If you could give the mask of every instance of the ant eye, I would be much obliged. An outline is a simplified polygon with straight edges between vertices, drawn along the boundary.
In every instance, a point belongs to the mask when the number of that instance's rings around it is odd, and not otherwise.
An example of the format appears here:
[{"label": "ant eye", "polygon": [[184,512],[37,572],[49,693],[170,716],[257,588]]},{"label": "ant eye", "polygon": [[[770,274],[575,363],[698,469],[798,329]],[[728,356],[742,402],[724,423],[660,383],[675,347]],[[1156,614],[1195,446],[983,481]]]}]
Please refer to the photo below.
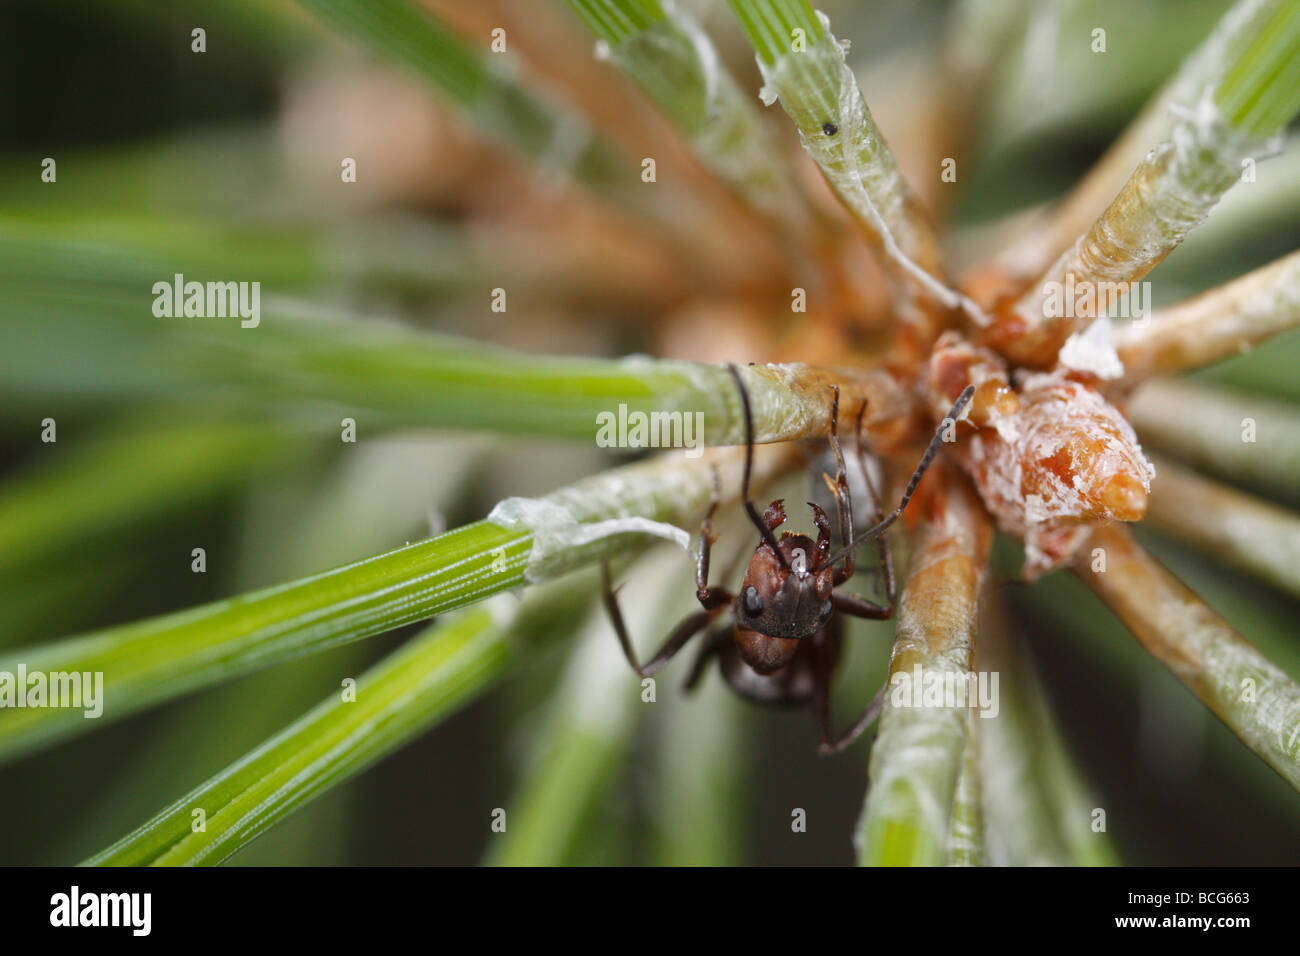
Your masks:
[{"label": "ant eye", "polygon": [[744,609],[747,615],[751,617],[755,617],[762,614],[763,610],[763,602],[755,587],[749,586],[743,592],[742,597]]}]

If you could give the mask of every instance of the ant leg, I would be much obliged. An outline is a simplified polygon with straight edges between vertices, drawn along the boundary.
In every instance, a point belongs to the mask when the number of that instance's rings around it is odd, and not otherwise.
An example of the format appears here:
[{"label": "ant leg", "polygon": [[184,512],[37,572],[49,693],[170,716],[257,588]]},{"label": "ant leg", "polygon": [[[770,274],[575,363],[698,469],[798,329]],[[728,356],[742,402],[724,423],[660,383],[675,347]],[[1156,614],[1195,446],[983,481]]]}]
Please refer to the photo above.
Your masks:
[{"label": "ant leg", "polygon": [[889,542],[887,534],[882,534],[878,541],[880,557],[880,568],[883,579],[887,607],[892,611],[896,603],[896,585]]},{"label": "ant leg", "polygon": [[840,737],[833,741],[829,740],[829,734],[825,732],[819,748],[819,755],[832,755],[840,752],[852,744],[874,720],[878,717],[883,706],[887,685],[882,686],[858,718]]},{"label": "ant leg", "polygon": [[812,639],[814,693],[814,709],[819,731],[819,755],[828,755],[840,752],[851,744],[878,715],[883,704],[885,689],[884,685],[856,721],[839,737],[833,739],[830,723],[830,687],[836,649],[842,633],[842,621],[837,617],[829,621],[825,628]]},{"label": "ant leg", "polygon": [[743,505],[751,521],[758,530],[763,541],[771,548],[782,568],[789,570],[788,562],[778,545],[773,531],[759,515],[750,498],[750,484],[754,443],[752,413],[749,397],[737,367],[729,363],[728,368],[740,393],[745,424],[746,446],[742,488]]},{"label": "ant leg", "polygon": [[885,606],[880,605],[861,597],[836,590],[831,593],[831,603],[835,610],[859,618],[875,620],[885,620],[891,618],[895,612],[896,602],[891,585]]},{"label": "ant leg", "polygon": [[[884,531],[901,516],[927,470],[939,452],[944,440],[944,436],[953,423],[957,421],[974,394],[974,385],[966,387],[952,407],[948,416],[940,423],[923,456],[909,480],[899,504],[892,512],[874,525],[858,535],[844,551],[852,550],[868,539],[881,537]],[[841,556],[836,554],[835,561]]]},{"label": "ant leg", "polygon": [[616,599],[615,591],[610,580],[608,563],[602,565],[604,585],[604,602],[626,658],[633,669],[639,676],[648,677],[659,671],[691,638],[705,628],[716,612],[707,610],[694,613],[679,624],[653,658],[644,665],[639,664]]},{"label": "ant leg", "polygon": [[[643,677],[652,676],[696,634],[705,628],[721,609],[730,604],[734,597],[723,588],[710,588],[708,583],[712,545],[717,541],[712,526],[712,520],[720,501],[720,481],[715,467],[713,471],[713,484],[710,505],[701,526],[696,572],[697,588],[696,596],[704,609],[686,618],[670,635],[665,643],[650,661],[643,665],[639,664],[616,598],[616,592],[610,579],[608,564],[603,564],[604,602],[626,658],[636,673]],[[693,673],[688,685],[698,680],[698,674]],[[697,659],[696,668],[703,667]]]},{"label": "ant leg", "polygon": [[[839,386],[832,386],[833,396],[829,436],[829,442],[837,467],[836,477],[833,483],[824,475],[829,489],[835,497],[840,526],[841,547],[846,547],[853,539],[853,523],[852,504],[844,457],[838,435]],[[852,577],[854,570],[854,553],[851,549],[845,552],[842,567],[834,572],[833,583],[836,587]]]},{"label": "ant leg", "polygon": [[720,480],[715,466],[712,473],[712,488],[710,506],[701,525],[696,574],[697,598],[706,611],[712,611],[732,601],[731,595],[721,588],[710,588],[708,584],[712,547],[716,540],[712,525],[712,520],[720,501]]},{"label": "ant leg", "polygon": [[825,629],[812,638],[813,707],[819,735],[819,753],[831,744],[829,699],[832,663],[825,644],[826,631],[833,627],[839,626],[837,621],[828,622]]},{"label": "ant leg", "polygon": [[697,653],[684,686],[686,692],[694,691],[709,663],[717,656],[724,641],[730,639],[731,629],[727,627],[717,629],[710,633],[706,640]]},{"label": "ant leg", "polygon": [[739,567],[742,563],[746,563],[750,552],[745,549],[739,549],[734,552],[728,560],[725,568],[722,574],[723,581],[734,580]]},{"label": "ant leg", "polygon": [[[868,403],[864,400],[856,417],[855,432],[859,461],[865,484],[873,499],[875,519],[878,523],[884,518],[883,507],[883,499],[873,480],[868,459],[868,443],[864,429],[864,419]],[[879,565],[885,590],[887,603],[890,608],[894,606],[896,598],[896,585],[888,535],[882,533],[877,540],[880,560]]]}]

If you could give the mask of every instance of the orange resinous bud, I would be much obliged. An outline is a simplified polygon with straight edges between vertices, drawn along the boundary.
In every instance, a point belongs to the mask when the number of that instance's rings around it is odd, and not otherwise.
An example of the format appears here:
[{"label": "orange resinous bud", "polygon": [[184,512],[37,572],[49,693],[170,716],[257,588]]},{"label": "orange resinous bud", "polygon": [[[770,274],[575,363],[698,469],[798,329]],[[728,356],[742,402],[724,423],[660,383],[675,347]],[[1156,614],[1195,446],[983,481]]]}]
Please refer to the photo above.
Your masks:
[{"label": "orange resinous bud", "polygon": [[1136,521],[1144,517],[1154,469],[1144,456],[1131,425],[1095,389],[1058,371],[1025,376],[1018,391],[1010,391],[1004,366],[994,354],[947,336],[937,346],[929,366],[929,387],[932,403],[943,405],[949,392],[971,383],[978,385],[969,420],[976,430],[958,444],[957,455],[972,476],[983,499],[1003,530],[1023,537],[1026,547],[1025,575],[1033,578],[1066,562],[1086,536],[1089,524],[1106,520]]},{"label": "orange resinous bud", "polygon": [[980,427],[990,425],[997,419],[1017,412],[1020,405],[1019,398],[1010,385],[1006,367],[1002,360],[992,351],[972,345],[957,333],[949,331],[943,334],[936,343],[930,360],[928,389],[930,405],[936,418],[942,419],[967,385],[976,385],[976,391],[964,420]]}]

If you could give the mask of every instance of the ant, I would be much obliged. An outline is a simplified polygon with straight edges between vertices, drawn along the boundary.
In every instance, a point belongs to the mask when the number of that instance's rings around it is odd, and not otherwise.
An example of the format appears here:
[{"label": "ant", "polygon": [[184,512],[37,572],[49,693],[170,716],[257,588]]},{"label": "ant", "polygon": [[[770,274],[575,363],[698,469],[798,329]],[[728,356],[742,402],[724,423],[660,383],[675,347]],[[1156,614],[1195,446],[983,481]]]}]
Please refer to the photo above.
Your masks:
[{"label": "ant", "polygon": [[[879,494],[868,484],[876,503],[875,523],[855,537],[851,496],[838,432],[839,386],[834,386],[828,439],[838,470],[834,481],[823,475],[835,498],[842,548],[832,554],[830,522],[823,508],[809,501],[817,531],[816,542],[805,535],[785,531],[778,541],[774,532],[787,519],[782,498],[772,502],[760,517],[749,495],[754,440],[750,400],[736,366],[728,365],[741,397],[747,435],[742,489],[743,505],[761,538],[751,557],[738,595],[708,584],[711,549],[716,540],[711,523],[721,498],[716,468],[710,506],[701,527],[696,573],[698,599],[703,609],[687,617],[646,664],[639,664],[627,632],[610,579],[608,565],[604,566],[605,604],[627,660],[639,676],[648,677],[659,671],[686,643],[730,607],[734,624],[715,628],[697,654],[685,686],[694,689],[710,660],[716,656],[725,680],[739,694],[756,702],[799,705],[812,701],[819,730],[819,754],[835,754],[852,744],[879,714],[886,689],[882,687],[855,722],[837,738],[830,733],[829,688],[841,647],[843,615],[876,620],[891,619],[896,605],[896,585],[885,531],[900,517],[941,446],[945,424],[940,425],[908,483],[898,506],[887,516],[881,511]],[[862,543],[877,539],[886,602],[882,605],[837,589],[854,574],[854,555]],[[968,386],[952,407],[947,420],[956,421],[975,392]],[[862,425],[866,402],[857,415],[858,454],[868,477]]]}]

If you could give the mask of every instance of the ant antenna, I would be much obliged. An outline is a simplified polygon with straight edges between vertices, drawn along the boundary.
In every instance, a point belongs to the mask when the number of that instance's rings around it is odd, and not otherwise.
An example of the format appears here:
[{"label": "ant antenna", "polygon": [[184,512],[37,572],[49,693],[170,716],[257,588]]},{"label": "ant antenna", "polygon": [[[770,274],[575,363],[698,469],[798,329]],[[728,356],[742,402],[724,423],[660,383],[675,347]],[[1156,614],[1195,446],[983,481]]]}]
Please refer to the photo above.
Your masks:
[{"label": "ant antenna", "polygon": [[844,548],[830,559],[828,563],[835,563],[869,539],[880,537],[902,514],[921,480],[941,448],[945,429],[950,421],[955,423],[973,396],[975,389],[973,385],[968,385],[958,398],[945,418],[940,424],[930,442],[925,453],[910,479],[899,504],[891,513],[875,525],[859,534]]},{"label": "ant antenna", "polygon": [[729,363],[727,367],[736,383],[741,398],[746,430],[746,445],[742,492],[744,508],[766,544],[772,549],[783,569],[788,571],[790,567],[778,544],[772,531],[761,518],[751,501],[749,488],[752,467],[753,435],[752,413],[749,398],[738,369],[734,364]]}]

